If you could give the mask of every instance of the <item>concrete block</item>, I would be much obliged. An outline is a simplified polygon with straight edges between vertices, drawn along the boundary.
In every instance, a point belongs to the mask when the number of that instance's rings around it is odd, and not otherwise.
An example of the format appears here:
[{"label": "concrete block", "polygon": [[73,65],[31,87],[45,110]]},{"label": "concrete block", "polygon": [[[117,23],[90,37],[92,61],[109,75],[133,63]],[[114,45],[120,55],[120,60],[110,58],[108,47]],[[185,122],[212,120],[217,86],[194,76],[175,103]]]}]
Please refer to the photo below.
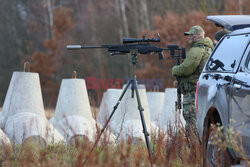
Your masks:
[{"label": "concrete block", "polygon": [[181,110],[181,113],[175,111],[175,102],[177,99],[177,89],[175,88],[166,88],[165,91],[165,97],[163,107],[160,118],[160,127],[164,129],[166,131],[168,130],[168,126],[170,126],[175,129],[177,125],[178,126],[185,126],[185,122]]},{"label": "concrete block", "polygon": [[[134,91],[134,96],[132,99],[132,90],[130,87],[125,94],[124,98],[121,102],[121,114],[119,114],[120,117],[116,124],[117,127],[120,128],[121,133],[125,133],[124,134],[120,136],[127,136],[132,134],[133,137],[137,137],[142,139],[143,141],[144,139],[143,130],[141,120],[140,113],[138,109],[138,106],[136,94]],[[151,128],[151,121],[147,96],[146,94],[146,90],[144,85],[138,85],[138,90],[141,102],[141,104],[144,110],[143,112],[144,116],[145,123],[148,131],[150,133],[152,129]]]},{"label": "concrete block", "polygon": [[29,113],[21,112],[23,113],[15,114],[14,116],[8,117],[4,130],[9,138],[10,138],[10,140],[16,144],[22,144],[27,139],[33,136],[39,136],[44,140],[46,145],[49,144],[55,144],[60,142],[64,142],[64,140],[61,134],[56,130],[52,124],[50,124],[48,120],[44,117],[42,117],[37,114]]},{"label": "concrete block", "polygon": [[[107,90],[103,95],[102,101],[100,106],[100,110],[98,114],[97,121],[103,126],[104,126],[113,110],[113,108],[117,102],[122,92],[122,89],[107,89]],[[119,122],[121,122],[121,104],[120,104],[113,115],[108,127],[112,129],[111,130],[114,134],[118,134],[120,131],[120,127],[118,127]]]},{"label": "concrete block", "polygon": [[151,120],[155,125],[159,125],[160,121],[161,111],[162,113],[163,108],[165,93],[163,92],[147,92],[147,96],[148,100],[149,108],[151,119]]},{"label": "concrete block", "polygon": [[61,85],[57,103],[56,107],[55,116],[50,120],[53,124],[64,137],[68,143],[76,143],[73,141],[69,141],[74,139],[77,135],[84,139],[88,138],[89,141],[94,142],[95,140],[97,130],[96,125],[96,121],[94,120],[91,112],[89,100],[86,88],[85,79],[63,79]]},{"label": "concrete block", "polygon": [[39,76],[37,73],[25,72],[14,72],[12,76],[11,80],[4,103],[1,115],[0,121],[1,127],[8,136],[10,140],[17,144],[21,144],[27,139],[33,136],[39,136],[44,139],[46,144],[52,144],[60,141],[64,142],[63,138],[46,119],[45,114],[42,97]]}]

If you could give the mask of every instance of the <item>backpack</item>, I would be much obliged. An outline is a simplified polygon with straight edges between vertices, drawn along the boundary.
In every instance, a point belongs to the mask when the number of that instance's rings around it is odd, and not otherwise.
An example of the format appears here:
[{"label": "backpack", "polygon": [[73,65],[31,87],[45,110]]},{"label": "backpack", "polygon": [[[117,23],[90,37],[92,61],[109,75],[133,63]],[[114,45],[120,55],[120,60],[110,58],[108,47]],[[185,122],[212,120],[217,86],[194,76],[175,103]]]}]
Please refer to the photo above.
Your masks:
[{"label": "backpack", "polygon": [[205,45],[200,45],[200,47],[202,47],[205,51],[202,56],[202,58],[198,67],[198,71],[199,75],[201,74],[205,65],[207,61],[207,60],[211,54],[212,53],[212,49],[209,47]]}]

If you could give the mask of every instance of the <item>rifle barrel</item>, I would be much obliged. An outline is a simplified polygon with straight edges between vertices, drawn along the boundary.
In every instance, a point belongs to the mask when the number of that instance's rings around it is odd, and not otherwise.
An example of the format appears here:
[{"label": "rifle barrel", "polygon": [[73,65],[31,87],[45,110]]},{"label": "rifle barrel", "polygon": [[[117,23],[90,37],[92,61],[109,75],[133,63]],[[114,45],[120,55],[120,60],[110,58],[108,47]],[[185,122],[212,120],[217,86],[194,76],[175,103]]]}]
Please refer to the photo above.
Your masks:
[{"label": "rifle barrel", "polygon": [[102,46],[89,46],[75,45],[68,45],[65,47],[69,50],[73,50],[86,49],[92,49],[101,48],[105,48]]}]

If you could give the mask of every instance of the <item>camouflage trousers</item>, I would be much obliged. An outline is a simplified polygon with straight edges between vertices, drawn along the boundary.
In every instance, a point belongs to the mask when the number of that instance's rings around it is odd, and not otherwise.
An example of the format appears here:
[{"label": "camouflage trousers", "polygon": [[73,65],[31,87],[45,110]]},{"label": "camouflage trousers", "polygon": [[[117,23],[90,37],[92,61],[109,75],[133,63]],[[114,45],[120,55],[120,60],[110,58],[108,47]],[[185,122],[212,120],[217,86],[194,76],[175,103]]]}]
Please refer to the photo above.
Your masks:
[{"label": "camouflage trousers", "polygon": [[196,92],[194,91],[193,91],[183,94],[183,116],[186,122],[186,127],[185,127],[188,132],[191,128],[195,128],[196,124],[196,117],[195,100],[195,94]]}]

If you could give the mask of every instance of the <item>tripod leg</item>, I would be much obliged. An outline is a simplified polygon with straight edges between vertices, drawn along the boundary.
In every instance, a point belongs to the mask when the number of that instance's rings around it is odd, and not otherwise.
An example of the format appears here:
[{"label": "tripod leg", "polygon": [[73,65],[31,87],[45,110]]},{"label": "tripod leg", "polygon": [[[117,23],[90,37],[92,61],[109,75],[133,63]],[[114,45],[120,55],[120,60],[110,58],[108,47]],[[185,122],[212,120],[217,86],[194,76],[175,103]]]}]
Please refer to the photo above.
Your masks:
[{"label": "tripod leg", "polygon": [[149,137],[149,133],[148,133],[145,121],[143,112],[144,110],[141,104],[141,102],[139,94],[137,85],[137,81],[135,79],[133,82],[134,86],[137,99],[138,107],[138,111],[139,109],[142,124],[144,136],[145,136],[145,139],[148,150],[150,160],[151,164],[152,167],[153,161],[153,157],[151,149],[150,141],[148,135]]},{"label": "tripod leg", "polygon": [[[133,85],[135,84],[132,83],[131,90],[131,98],[134,98],[134,86]],[[132,82],[133,82],[134,81],[130,81]]]},{"label": "tripod leg", "polygon": [[98,134],[97,138],[89,153],[86,158],[84,162],[83,161],[83,165],[85,165],[87,161],[88,160],[90,155],[94,149],[97,145],[101,137],[101,136],[105,130],[112,117],[120,103],[128,88],[131,85],[132,81],[131,79],[127,84],[125,88],[119,98],[116,104],[113,108],[113,110],[105,124],[101,130],[100,134]]}]

